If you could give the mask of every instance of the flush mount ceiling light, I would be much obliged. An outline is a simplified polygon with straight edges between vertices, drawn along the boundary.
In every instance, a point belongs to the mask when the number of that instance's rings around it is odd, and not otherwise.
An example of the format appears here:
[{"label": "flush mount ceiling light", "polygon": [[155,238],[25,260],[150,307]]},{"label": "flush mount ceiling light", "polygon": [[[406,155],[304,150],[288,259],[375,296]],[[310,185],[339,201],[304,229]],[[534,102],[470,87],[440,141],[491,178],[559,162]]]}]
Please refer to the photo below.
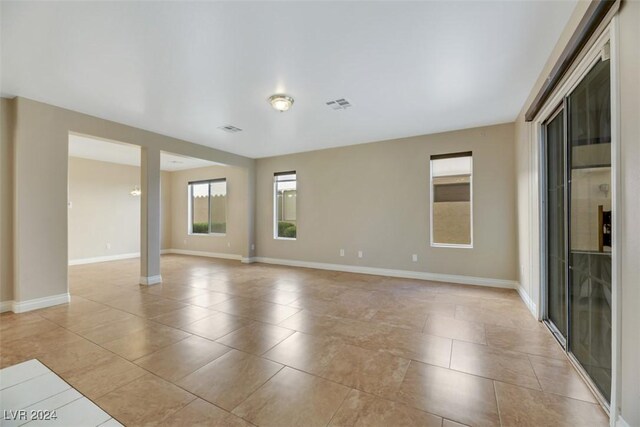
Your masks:
[{"label": "flush mount ceiling light", "polygon": [[271,104],[273,108],[281,112],[289,110],[294,102],[293,98],[287,95],[283,94],[274,94],[268,98],[269,103]]}]

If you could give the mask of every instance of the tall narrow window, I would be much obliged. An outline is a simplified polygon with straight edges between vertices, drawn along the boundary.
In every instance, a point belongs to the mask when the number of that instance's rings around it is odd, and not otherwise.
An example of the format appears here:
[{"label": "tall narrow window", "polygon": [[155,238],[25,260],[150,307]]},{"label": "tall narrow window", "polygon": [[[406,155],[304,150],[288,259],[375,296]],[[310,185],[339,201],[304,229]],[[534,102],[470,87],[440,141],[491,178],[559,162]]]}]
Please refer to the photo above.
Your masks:
[{"label": "tall narrow window", "polygon": [[297,184],[295,171],[283,172],[274,174],[274,238],[283,239],[296,239],[297,235]]},{"label": "tall narrow window", "polygon": [[226,234],[227,200],[227,189],[226,178],[193,182],[189,182],[189,234]]},{"label": "tall narrow window", "polygon": [[472,152],[464,152],[431,156],[431,175],[431,246],[460,247],[472,247],[473,241],[472,236],[473,232],[472,221]]}]

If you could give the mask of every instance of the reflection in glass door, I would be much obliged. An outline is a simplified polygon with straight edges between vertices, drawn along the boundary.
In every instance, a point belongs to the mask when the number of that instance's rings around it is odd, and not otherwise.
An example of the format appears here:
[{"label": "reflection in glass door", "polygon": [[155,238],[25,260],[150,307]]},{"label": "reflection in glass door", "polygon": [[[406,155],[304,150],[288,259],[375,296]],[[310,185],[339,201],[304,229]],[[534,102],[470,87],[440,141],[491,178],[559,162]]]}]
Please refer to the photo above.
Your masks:
[{"label": "reflection in glass door", "polygon": [[610,401],[611,386],[612,284],[611,268],[612,264],[611,143],[611,116],[610,67],[609,60],[599,59],[573,91],[566,96],[563,106],[544,123],[544,179],[546,244],[544,250],[546,289],[546,305],[545,320],[556,337],[585,371],[606,402]]},{"label": "reflection in glass door", "polygon": [[570,286],[569,311],[570,319],[569,350],[580,363],[604,397],[609,401],[611,380],[611,333],[612,329],[611,290],[611,221],[612,207],[610,194],[611,184],[611,144],[610,71],[609,61],[599,60],[567,99],[568,117],[569,170],[571,177],[569,184],[569,221],[570,237],[569,280]]},{"label": "reflection in glass door", "polygon": [[547,305],[546,320],[559,341],[565,346],[567,334],[567,291],[566,287],[567,257],[565,229],[565,204],[566,178],[564,109],[560,108],[544,125],[544,146],[546,173],[545,179],[546,185],[546,214],[547,220],[546,235]]}]

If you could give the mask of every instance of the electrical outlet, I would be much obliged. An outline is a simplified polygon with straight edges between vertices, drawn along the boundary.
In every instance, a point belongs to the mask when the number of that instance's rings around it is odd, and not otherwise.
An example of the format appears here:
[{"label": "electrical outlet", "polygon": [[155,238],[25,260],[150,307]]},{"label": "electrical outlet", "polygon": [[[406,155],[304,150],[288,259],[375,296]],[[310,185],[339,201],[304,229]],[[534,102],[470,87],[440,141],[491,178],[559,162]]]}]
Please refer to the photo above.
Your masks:
[{"label": "electrical outlet", "polygon": [[339,254],[342,257],[346,256],[345,255],[345,251],[344,249],[340,249]]},{"label": "electrical outlet", "polygon": [[251,246],[251,250],[255,250],[255,244],[252,243]]},{"label": "electrical outlet", "polygon": [[412,260],[413,262],[417,262],[418,260],[418,256],[417,254],[413,254],[412,256]]},{"label": "electrical outlet", "polygon": [[111,249],[111,245],[110,243],[106,243],[105,247],[107,248],[105,249]]},{"label": "electrical outlet", "polygon": [[73,204],[70,200],[68,203],[68,207],[70,210],[73,206]]},{"label": "electrical outlet", "polygon": [[358,258],[363,258],[363,251],[358,251]]},{"label": "electrical outlet", "polygon": [[227,242],[227,246],[230,248],[231,247],[231,243],[229,242]]}]

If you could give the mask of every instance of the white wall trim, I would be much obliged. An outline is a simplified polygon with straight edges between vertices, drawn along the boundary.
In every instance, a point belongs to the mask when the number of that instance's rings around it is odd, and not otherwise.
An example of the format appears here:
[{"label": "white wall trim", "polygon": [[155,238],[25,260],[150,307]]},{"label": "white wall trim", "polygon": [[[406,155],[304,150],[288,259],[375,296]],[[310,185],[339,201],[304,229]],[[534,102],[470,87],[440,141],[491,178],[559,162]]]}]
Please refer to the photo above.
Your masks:
[{"label": "white wall trim", "polygon": [[517,286],[517,291],[519,295],[523,301],[534,317],[535,318],[537,319],[537,309],[536,305],[532,299],[530,297],[524,288],[520,285]]},{"label": "white wall trim", "polygon": [[67,265],[80,265],[97,263],[127,259],[138,258],[140,257],[140,253],[138,252],[136,253],[130,253],[114,255],[103,256],[87,258],[69,260]]},{"label": "white wall trim", "polygon": [[169,249],[166,253],[185,255],[197,256],[206,257],[226,259],[237,260],[241,260],[243,259],[241,255],[233,254],[222,253],[218,253],[202,251],[187,250],[179,249]]},{"label": "white wall trim", "polygon": [[[140,257],[140,252],[131,253],[112,255],[96,257],[68,260],[68,266],[89,264],[105,262],[120,260],[138,258]],[[172,253],[170,249],[163,249],[159,252],[162,254]]]},{"label": "white wall trim", "polygon": [[146,277],[142,276],[140,278],[140,284],[145,285],[153,285],[162,283],[162,279],[161,275],[156,275],[154,276],[150,276]]},{"label": "white wall trim", "polygon": [[256,257],[242,257],[241,260],[241,262],[245,264],[249,264],[253,263],[258,262]]},{"label": "white wall trim", "polygon": [[15,313],[22,313],[30,311],[68,303],[70,302],[70,295],[71,294],[67,293],[57,295],[29,300],[23,301],[12,301],[12,311]]},{"label": "white wall trim", "polygon": [[618,416],[615,422],[615,427],[630,427],[630,425],[623,419],[621,415],[618,415]]},{"label": "white wall trim", "polygon": [[468,276],[443,274],[413,271],[350,265],[324,263],[262,257],[255,257],[248,259],[253,262],[309,268],[327,270],[374,275],[392,277],[435,281],[473,285],[515,289],[519,286],[517,282],[509,280],[484,278]]},{"label": "white wall trim", "polygon": [[0,304],[0,313],[8,312],[13,310],[13,306],[14,302],[13,300],[9,300],[7,301],[1,301]]}]

